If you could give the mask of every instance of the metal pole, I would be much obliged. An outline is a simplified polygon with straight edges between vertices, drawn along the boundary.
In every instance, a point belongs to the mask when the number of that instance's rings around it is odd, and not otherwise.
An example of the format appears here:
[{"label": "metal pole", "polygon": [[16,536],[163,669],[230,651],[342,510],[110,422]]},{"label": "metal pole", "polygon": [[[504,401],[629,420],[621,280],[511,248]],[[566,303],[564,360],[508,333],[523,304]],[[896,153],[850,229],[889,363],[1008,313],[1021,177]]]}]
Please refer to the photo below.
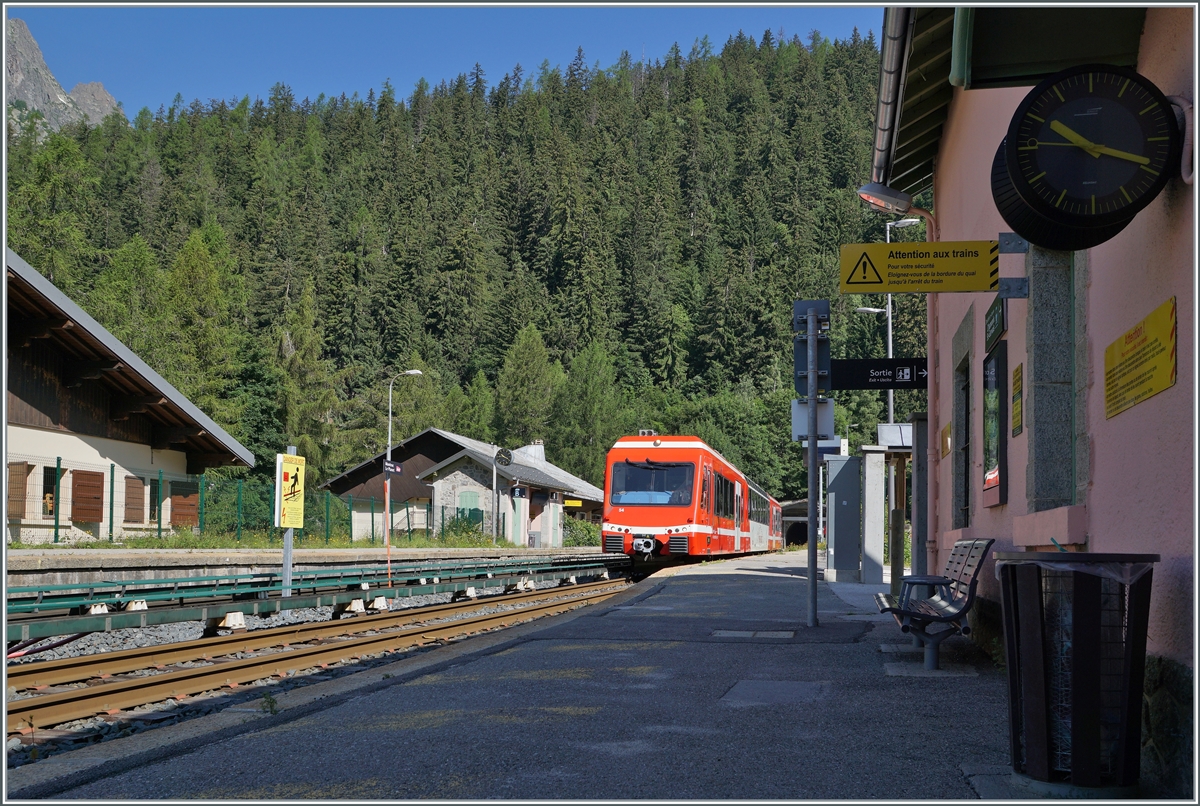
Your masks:
[{"label": "metal pole", "polygon": [[493,545],[497,544],[498,524],[498,503],[499,501],[497,483],[497,470],[495,458],[493,455],[492,466],[492,520],[492,539]]},{"label": "metal pole", "polygon": [[206,522],[205,513],[205,503],[206,473],[200,474],[199,493],[199,513],[198,517],[200,534],[204,534]]},{"label": "metal pole", "polygon": [[390,488],[390,473],[387,468],[392,459],[391,455],[392,445],[392,393],[395,376],[389,381],[388,402],[388,424],[387,447],[384,465],[384,496],[385,532],[386,562],[389,588],[391,584],[390,549],[390,535],[391,531],[390,514],[391,501]]},{"label": "metal pole", "polygon": [[808,610],[807,627],[818,627],[817,604],[817,523],[815,518],[813,472],[817,468],[818,442],[817,408],[818,402],[818,336],[817,311],[815,307],[810,307],[807,312],[808,364],[808,451],[807,456],[808,478],[808,547],[807,558]]},{"label": "metal pole", "polygon": [[[283,542],[283,573],[281,597],[291,597],[292,565],[293,541],[294,529],[289,527],[285,530]],[[297,450],[296,446],[289,445],[286,452],[290,455],[295,455]],[[279,495],[282,501],[282,488]]]},{"label": "metal pole", "polygon": [[370,496],[370,510],[371,532],[371,544],[374,545],[375,541],[375,520],[374,522],[375,504],[374,497]]},{"label": "metal pole", "polygon": [[236,539],[240,542],[241,538],[243,518],[243,480],[239,478],[237,486],[237,508],[236,531]]},{"label": "metal pole", "polygon": [[349,524],[349,538],[352,547],[353,545],[354,538],[353,535],[353,496],[348,493],[348,500],[347,504]]},{"label": "metal pole", "polygon": [[56,472],[53,503],[54,523],[54,533],[53,542],[58,544],[59,540],[60,520],[61,498],[61,457],[56,457]]},{"label": "metal pole", "polygon": [[159,469],[158,475],[157,504],[157,536],[160,540],[162,536],[162,519],[163,497],[163,490],[164,482],[162,469]]},{"label": "metal pole", "polygon": [[325,541],[327,546],[330,541],[330,530],[331,526],[330,521],[330,491],[326,489],[325,494]]},{"label": "metal pole", "polygon": [[113,543],[114,504],[115,488],[115,464],[110,463],[110,480],[109,503],[109,540]]}]

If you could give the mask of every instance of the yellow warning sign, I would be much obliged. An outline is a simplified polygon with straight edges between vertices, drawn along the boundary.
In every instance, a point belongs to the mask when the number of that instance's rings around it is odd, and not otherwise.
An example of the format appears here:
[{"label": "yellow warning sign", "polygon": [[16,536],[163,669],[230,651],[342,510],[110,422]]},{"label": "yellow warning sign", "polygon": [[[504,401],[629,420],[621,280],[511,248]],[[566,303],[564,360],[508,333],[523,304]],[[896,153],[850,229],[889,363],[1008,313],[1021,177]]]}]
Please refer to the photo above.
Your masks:
[{"label": "yellow warning sign", "polygon": [[1177,374],[1177,327],[1176,298],[1172,297],[1143,320],[1112,343],[1106,348],[1104,361],[1106,418],[1111,418],[1117,414],[1174,385]]},{"label": "yellow warning sign", "polygon": [[275,494],[275,526],[283,528],[303,528],[305,457],[283,454],[277,454]]},{"label": "yellow warning sign", "polygon": [[885,244],[842,244],[840,255],[840,293],[984,292],[997,290],[999,284],[998,271],[999,246],[997,241],[959,241],[930,243],[908,242]]}]

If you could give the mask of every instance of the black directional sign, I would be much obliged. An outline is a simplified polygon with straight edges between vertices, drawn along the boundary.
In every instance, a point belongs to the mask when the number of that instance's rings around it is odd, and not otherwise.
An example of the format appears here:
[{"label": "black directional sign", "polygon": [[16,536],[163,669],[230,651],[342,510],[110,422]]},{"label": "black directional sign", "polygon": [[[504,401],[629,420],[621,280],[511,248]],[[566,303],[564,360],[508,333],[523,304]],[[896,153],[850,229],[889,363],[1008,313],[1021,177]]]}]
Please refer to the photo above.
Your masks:
[{"label": "black directional sign", "polygon": [[830,389],[837,390],[865,389],[872,390],[884,390],[923,389],[927,387],[926,357],[916,358],[860,359],[832,360],[830,366]]}]

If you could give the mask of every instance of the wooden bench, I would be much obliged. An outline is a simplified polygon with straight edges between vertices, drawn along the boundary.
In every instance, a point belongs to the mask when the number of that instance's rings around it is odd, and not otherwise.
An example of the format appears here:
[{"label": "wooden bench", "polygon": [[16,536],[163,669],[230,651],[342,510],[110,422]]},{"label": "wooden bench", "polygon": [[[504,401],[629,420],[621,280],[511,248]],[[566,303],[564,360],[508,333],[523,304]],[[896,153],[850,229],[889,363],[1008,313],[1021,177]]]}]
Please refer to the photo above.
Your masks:
[{"label": "wooden bench", "polygon": [[[914,635],[925,648],[924,668],[930,670],[939,669],[939,646],[942,641],[954,634],[969,635],[967,616],[975,600],[977,579],[988,549],[994,541],[990,539],[959,540],[954,545],[943,575],[904,576],[899,599],[887,593],[876,593],[875,597],[880,613],[891,613],[904,633]],[[925,586],[933,587],[932,595],[922,598],[916,596],[918,589]],[[946,624],[947,628],[931,633],[928,628],[938,624]]]}]

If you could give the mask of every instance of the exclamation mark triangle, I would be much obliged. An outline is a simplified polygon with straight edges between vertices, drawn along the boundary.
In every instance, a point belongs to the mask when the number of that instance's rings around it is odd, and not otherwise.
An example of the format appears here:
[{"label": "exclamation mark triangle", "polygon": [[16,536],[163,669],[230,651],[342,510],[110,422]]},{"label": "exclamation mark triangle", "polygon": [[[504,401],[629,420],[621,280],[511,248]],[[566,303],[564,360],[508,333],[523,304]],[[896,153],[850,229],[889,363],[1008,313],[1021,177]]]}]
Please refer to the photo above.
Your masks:
[{"label": "exclamation mark triangle", "polygon": [[845,281],[847,285],[860,284],[884,284],[883,280],[865,250],[853,267],[849,277]]}]

